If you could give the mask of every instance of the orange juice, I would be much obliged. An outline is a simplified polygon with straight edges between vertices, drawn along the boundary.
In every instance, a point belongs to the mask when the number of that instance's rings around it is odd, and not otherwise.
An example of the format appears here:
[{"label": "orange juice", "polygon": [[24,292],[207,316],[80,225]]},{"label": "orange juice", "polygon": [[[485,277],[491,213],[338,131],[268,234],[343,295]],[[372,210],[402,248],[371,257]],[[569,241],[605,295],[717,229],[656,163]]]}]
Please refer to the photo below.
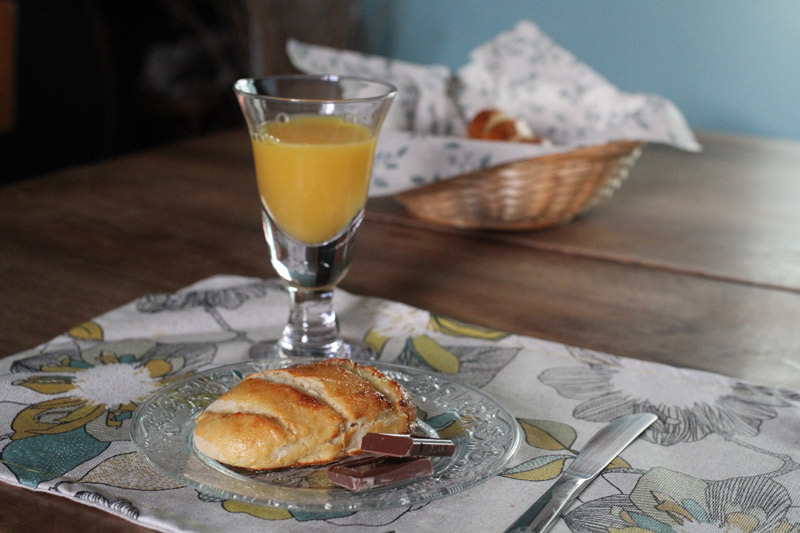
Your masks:
[{"label": "orange juice", "polygon": [[253,149],[258,186],[262,201],[276,223],[283,231],[299,241],[308,244],[319,244],[331,239],[351,221],[363,207],[366,201],[375,149],[376,138],[367,127],[347,122],[338,117],[302,115],[292,117],[287,121],[276,121],[265,124],[257,135],[253,136]]}]

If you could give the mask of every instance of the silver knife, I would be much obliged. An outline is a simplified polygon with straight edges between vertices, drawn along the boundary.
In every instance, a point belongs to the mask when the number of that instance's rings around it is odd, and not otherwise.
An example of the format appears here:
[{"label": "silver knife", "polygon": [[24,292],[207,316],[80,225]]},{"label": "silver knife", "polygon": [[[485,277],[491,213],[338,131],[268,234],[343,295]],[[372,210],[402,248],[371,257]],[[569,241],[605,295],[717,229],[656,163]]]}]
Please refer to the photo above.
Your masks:
[{"label": "silver knife", "polygon": [[532,532],[543,533],[552,527],[561,513],[591,482],[607,465],[658,418],[649,412],[619,417],[592,436],[571,464],[550,489],[543,495],[521,516],[507,529],[505,533],[518,532]]}]

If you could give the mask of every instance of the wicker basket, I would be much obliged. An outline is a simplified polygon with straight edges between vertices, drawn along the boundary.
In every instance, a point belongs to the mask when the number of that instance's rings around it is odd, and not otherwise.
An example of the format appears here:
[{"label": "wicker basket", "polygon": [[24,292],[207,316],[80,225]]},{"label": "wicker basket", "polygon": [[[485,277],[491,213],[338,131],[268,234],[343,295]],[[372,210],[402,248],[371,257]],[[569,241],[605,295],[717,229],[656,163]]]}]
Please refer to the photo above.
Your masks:
[{"label": "wicker basket", "polygon": [[468,173],[401,193],[394,197],[412,214],[422,219],[440,224],[461,228],[516,230],[529,230],[567,223],[613,193],[627,176],[641,152],[641,142],[624,141],[581,148],[565,153],[548,155],[501,165]]}]

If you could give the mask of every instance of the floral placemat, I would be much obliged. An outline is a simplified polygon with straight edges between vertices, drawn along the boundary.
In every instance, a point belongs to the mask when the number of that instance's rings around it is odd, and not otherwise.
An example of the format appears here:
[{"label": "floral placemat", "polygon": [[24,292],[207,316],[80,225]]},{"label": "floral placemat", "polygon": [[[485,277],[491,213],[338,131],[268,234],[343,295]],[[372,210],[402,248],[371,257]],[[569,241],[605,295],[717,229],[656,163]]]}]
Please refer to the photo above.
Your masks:
[{"label": "floral placemat", "polygon": [[634,412],[654,412],[660,419],[638,440],[623,452],[564,515],[554,531],[653,533],[704,531],[797,533],[800,527],[800,394],[753,385],[714,374],[644,362],[469,325],[394,302],[337,293],[336,304],[345,335],[364,339],[380,352],[381,359],[446,373],[487,392],[513,413],[525,438],[520,449],[501,474],[470,490],[424,504],[351,513],[298,513],[215,499],[168,479],[139,454],[130,439],[130,418],[141,401],[169,383],[202,370],[244,360],[251,345],[277,336],[286,320],[288,302],[280,284],[275,281],[219,275],[172,294],[151,294],[78,326],[51,341],[26,352],[0,360],[0,480],[93,505],[147,527],[164,531],[502,531],[545,491],[597,429],[618,416]]}]

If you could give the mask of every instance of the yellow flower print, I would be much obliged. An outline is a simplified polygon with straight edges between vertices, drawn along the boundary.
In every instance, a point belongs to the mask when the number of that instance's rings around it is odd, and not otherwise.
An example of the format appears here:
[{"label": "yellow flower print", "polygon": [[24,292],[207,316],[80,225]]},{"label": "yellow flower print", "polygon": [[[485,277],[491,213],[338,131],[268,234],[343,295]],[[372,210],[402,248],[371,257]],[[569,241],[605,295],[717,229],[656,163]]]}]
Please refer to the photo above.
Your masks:
[{"label": "yellow flower print", "polygon": [[93,343],[87,347],[46,351],[17,361],[12,365],[10,377],[19,376],[11,385],[27,388],[49,398],[24,406],[14,417],[11,426],[10,442],[2,450],[0,458],[23,484],[32,486],[60,475],[103,452],[111,441],[130,439],[129,422],[140,401],[152,394],[161,386],[196,370],[214,359],[216,345],[208,343],[184,344],[160,344],[150,339],[130,339],[122,341]]}]

